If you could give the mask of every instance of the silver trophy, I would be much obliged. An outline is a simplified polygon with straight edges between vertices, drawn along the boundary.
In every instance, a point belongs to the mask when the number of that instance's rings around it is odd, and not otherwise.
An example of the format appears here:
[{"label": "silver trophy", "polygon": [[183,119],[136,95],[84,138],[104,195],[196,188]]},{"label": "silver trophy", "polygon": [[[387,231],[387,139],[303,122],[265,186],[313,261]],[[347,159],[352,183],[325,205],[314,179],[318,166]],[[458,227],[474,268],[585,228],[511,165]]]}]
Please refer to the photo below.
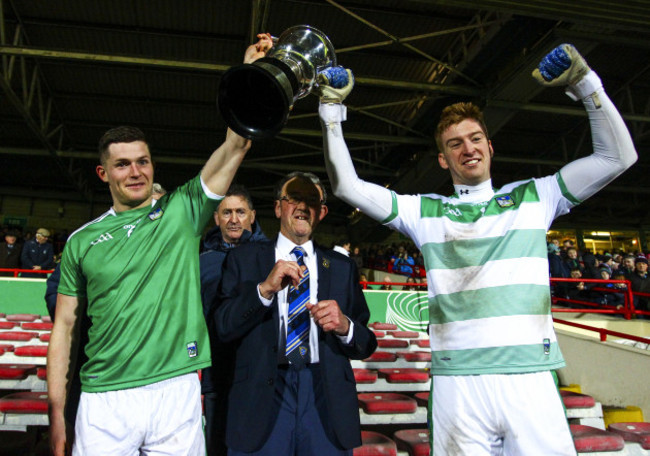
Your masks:
[{"label": "silver trophy", "polygon": [[220,81],[218,97],[218,107],[227,125],[238,134],[249,139],[270,138],[279,133],[287,122],[290,110],[297,99],[302,98],[310,93],[320,72],[326,69],[337,65],[334,48],[327,36],[318,30],[306,24],[289,28],[283,32],[266,56],[252,63],[235,66],[226,71]]}]

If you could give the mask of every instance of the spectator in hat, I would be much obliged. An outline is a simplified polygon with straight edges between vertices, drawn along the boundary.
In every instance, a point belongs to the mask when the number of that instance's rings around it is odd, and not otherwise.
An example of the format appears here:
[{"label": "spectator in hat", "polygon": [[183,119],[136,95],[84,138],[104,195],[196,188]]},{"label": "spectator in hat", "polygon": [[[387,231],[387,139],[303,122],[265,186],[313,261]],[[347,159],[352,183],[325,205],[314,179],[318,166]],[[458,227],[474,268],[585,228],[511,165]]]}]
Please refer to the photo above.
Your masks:
[{"label": "spectator in hat", "polygon": [[[634,292],[650,293],[650,281],[648,278],[648,259],[644,256],[638,256],[635,260],[635,273],[630,278],[632,290]],[[650,300],[646,297],[638,296],[634,295],[634,304],[636,309],[646,311],[650,310],[648,304]]]},{"label": "spectator in hat", "polygon": [[[44,228],[39,228],[34,238],[26,242],[23,248],[21,256],[21,266],[23,269],[42,270],[50,270],[54,268],[54,253],[52,244],[48,242],[50,235],[50,231]],[[45,279],[47,275],[38,273],[22,273],[21,277],[36,277]]]},{"label": "spectator in hat", "polygon": [[[0,269],[6,268],[9,269],[20,269],[20,262],[23,245],[17,242],[17,234],[13,231],[7,231],[4,237],[4,243],[0,243]],[[13,276],[13,272],[0,272],[0,276]]]}]

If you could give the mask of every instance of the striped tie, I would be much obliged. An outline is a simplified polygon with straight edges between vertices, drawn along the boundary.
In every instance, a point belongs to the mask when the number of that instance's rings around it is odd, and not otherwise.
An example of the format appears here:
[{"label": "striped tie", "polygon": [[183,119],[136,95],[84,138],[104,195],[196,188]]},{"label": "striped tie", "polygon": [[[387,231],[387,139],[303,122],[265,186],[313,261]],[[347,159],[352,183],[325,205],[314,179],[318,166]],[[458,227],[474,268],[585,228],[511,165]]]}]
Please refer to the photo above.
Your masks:
[{"label": "striped tie", "polygon": [[299,367],[303,367],[310,360],[309,347],[309,335],[310,323],[309,312],[306,307],[306,303],[310,300],[309,281],[309,271],[305,265],[304,260],[305,251],[300,247],[295,247],[291,252],[296,258],[299,266],[304,266],[304,275],[297,287],[289,286],[287,301],[288,301],[288,306],[287,339],[285,354],[290,363]]}]

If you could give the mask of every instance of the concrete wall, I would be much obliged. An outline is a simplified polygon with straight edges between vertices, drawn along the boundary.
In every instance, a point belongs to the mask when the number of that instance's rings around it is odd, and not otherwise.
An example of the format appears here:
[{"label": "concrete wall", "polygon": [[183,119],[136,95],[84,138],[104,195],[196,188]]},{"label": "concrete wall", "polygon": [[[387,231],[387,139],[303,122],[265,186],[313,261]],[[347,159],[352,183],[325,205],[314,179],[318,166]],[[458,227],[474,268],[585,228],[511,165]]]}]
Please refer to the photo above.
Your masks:
[{"label": "concrete wall", "polygon": [[556,325],[556,331],[561,350],[566,360],[567,366],[559,371],[560,380],[562,384],[567,385],[573,383],[581,385],[583,392],[592,396],[605,406],[616,406],[621,407],[633,405],[641,408],[646,421],[650,420],[650,351],[627,346],[611,341],[600,342],[597,334],[587,335]]}]

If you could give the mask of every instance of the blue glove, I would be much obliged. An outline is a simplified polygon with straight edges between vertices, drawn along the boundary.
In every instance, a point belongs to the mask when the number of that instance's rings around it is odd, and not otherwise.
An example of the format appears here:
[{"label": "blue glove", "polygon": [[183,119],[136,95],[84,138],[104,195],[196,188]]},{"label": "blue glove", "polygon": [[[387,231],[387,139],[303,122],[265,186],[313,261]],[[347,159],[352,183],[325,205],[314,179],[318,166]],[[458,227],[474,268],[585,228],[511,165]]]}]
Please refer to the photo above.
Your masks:
[{"label": "blue glove", "polygon": [[319,96],[321,104],[325,104],[329,103],[340,104],[350,93],[354,85],[354,78],[352,72],[348,69],[344,69],[344,75],[337,71],[333,73],[331,79],[325,74],[319,74],[318,80],[318,84],[315,88],[315,93]]},{"label": "blue glove", "polygon": [[532,74],[535,79],[541,84],[545,86],[557,86],[574,85],[580,81],[590,70],[586,62],[573,45],[569,44],[562,44],[554,49],[544,57]]}]

